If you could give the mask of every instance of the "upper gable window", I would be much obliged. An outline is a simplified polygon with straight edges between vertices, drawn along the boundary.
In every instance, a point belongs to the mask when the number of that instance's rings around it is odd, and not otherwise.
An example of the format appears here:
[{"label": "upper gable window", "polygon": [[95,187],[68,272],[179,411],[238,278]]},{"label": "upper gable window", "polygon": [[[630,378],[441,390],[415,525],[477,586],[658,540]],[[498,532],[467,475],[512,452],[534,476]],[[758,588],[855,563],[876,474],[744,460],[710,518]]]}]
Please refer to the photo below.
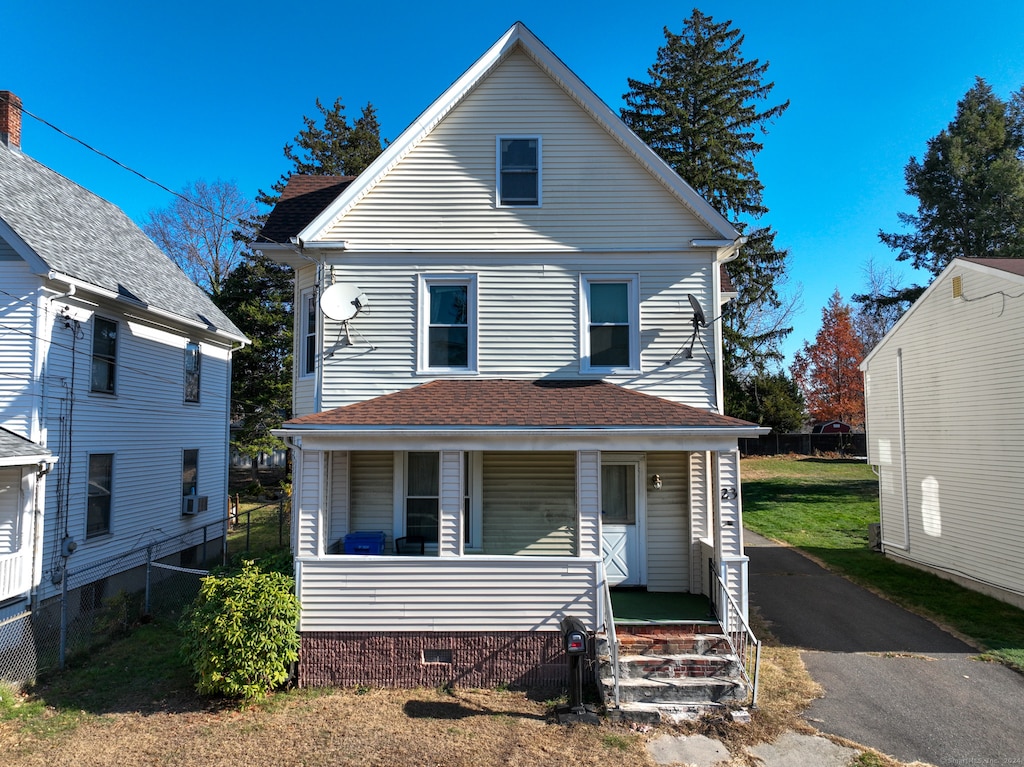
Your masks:
[{"label": "upper gable window", "polygon": [[541,138],[537,136],[522,137],[518,136],[506,137],[497,138],[498,161],[497,198],[499,207],[510,206],[541,206]]},{"label": "upper gable window", "polygon": [[93,333],[91,379],[91,391],[112,394],[116,393],[116,374],[118,322],[97,316],[93,317]]},{"label": "upper gable window", "polygon": [[419,290],[419,358],[418,367],[421,372],[450,372],[457,373],[476,372],[476,275],[421,275]]},{"label": "upper gable window", "polygon": [[304,377],[312,375],[316,372],[318,352],[317,337],[317,308],[316,293],[313,288],[302,292],[300,297],[299,330],[301,358],[300,375]]},{"label": "upper gable window", "polygon": [[581,280],[581,344],[582,356],[581,367],[584,372],[599,372],[638,371],[640,367],[639,346],[639,303],[637,279],[636,275],[582,275]]},{"label": "upper gable window", "polygon": [[199,344],[192,342],[188,342],[185,347],[184,366],[184,402],[195,403],[200,402],[201,380],[200,376],[201,358],[201,353]]}]

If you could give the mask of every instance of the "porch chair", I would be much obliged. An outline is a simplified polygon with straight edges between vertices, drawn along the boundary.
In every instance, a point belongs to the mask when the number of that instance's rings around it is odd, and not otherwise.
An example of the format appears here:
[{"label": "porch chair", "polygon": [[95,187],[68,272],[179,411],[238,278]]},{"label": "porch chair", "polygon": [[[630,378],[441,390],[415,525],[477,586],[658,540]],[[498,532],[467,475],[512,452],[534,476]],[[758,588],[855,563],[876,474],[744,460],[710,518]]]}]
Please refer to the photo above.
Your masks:
[{"label": "porch chair", "polygon": [[394,543],[395,555],[424,555],[425,551],[425,539],[423,536],[414,535],[395,538]]}]

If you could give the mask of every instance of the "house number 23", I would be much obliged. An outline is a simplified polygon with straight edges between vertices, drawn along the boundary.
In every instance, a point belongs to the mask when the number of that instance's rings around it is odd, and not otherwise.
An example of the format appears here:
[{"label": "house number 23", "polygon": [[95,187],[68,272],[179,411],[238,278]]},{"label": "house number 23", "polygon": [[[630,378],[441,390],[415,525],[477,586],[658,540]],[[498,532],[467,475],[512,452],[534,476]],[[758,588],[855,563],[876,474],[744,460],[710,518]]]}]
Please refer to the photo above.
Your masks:
[{"label": "house number 23", "polygon": [[724,501],[736,500],[738,496],[736,487],[723,487],[721,490],[721,499]]}]

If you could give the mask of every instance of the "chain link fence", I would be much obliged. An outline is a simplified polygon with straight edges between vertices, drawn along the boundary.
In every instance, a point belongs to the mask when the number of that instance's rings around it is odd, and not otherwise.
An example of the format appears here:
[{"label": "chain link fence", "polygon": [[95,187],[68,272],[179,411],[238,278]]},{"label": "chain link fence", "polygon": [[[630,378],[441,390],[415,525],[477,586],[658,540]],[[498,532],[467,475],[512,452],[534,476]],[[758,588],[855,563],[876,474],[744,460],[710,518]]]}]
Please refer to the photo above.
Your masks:
[{"label": "chain link fence", "polygon": [[93,647],[129,633],[138,622],[156,618],[176,622],[198,593],[202,579],[214,567],[230,564],[245,556],[255,556],[287,546],[290,525],[288,503],[282,502],[253,506],[234,505],[227,519],[126,552],[107,560],[64,571],[60,596],[45,600],[34,608],[0,622],[0,680],[18,684],[25,683],[44,673],[65,668],[70,663],[84,662]]}]

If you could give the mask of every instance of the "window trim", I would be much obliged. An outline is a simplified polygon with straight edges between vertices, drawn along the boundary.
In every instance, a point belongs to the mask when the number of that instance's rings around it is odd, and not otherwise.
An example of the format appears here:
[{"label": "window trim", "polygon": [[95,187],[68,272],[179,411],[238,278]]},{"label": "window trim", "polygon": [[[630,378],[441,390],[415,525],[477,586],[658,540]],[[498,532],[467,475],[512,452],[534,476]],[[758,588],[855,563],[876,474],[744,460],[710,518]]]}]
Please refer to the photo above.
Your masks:
[{"label": "window trim", "polygon": [[[469,510],[463,509],[463,552],[481,553],[483,548],[482,473],[483,453],[479,451],[463,451],[463,484],[462,496],[464,506],[468,489],[470,505]],[[440,457],[440,451],[417,451],[395,451],[393,463],[394,469],[394,491],[393,534],[396,538],[405,536],[407,529],[406,521],[407,457],[409,452],[437,452]],[[425,549],[435,553],[439,544],[427,542]],[[469,536],[466,535],[466,524],[468,520]],[[468,466],[469,476],[464,476]],[[439,474],[441,470],[441,463],[439,459]]]},{"label": "window trim", "polygon": [[[418,375],[474,375],[478,373],[477,345],[478,329],[478,276],[474,273],[447,273],[443,274],[418,274],[417,351],[416,371]],[[430,287],[434,285],[464,285],[467,289],[467,362],[466,367],[441,366],[431,366],[429,358],[430,302]]]},{"label": "window trim", "polygon": [[[538,134],[502,134],[496,136],[496,156],[495,203],[497,208],[509,208],[513,209],[530,208],[540,208],[543,204],[543,149],[542,136]],[[533,140],[537,141],[536,164],[536,202],[530,203],[504,202],[502,196],[502,176],[504,172],[502,164],[502,142],[507,140]]]},{"label": "window trim", "polygon": [[[90,351],[90,393],[112,396],[116,396],[118,387],[118,367],[120,324],[118,320],[94,314],[92,320],[92,347]],[[97,322],[105,322],[114,326],[114,352],[112,356],[98,353],[96,349],[97,329]],[[110,373],[111,385],[109,389],[97,388],[93,369],[98,359],[110,366]]]},{"label": "window trim", "polygon": [[[640,312],[639,275],[634,273],[581,273],[579,289],[580,303],[580,326],[579,330],[580,356],[580,373],[595,373],[602,374],[613,373],[636,374],[641,372],[640,345]],[[591,364],[590,285],[603,284],[619,284],[623,283],[627,285],[629,344],[629,360],[627,365],[600,366]]]},{"label": "window trim", "polygon": [[[316,297],[317,293],[315,286],[300,291],[297,334],[299,341],[299,378],[307,379],[316,375],[319,362],[319,326],[318,309]],[[313,343],[311,350],[309,344],[311,338]],[[312,320],[312,331],[308,328]]]},{"label": "window trim", "polygon": [[[184,351],[183,390],[183,401],[187,404],[200,404],[201,400],[201,386],[202,348],[199,343],[190,340],[186,342]],[[190,388],[189,382],[190,376],[195,378],[195,394],[194,398],[190,398],[189,394]],[[189,371],[189,366],[190,352],[195,360],[195,366],[194,371]]]},{"label": "window trim", "polygon": [[[111,452],[88,453],[86,467],[86,494],[85,525],[85,539],[90,540],[103,537],[112,533],[114,472],[115,453]],[[109,472],[106,477],[108,484],[106,494],[105,529],[90,533],[90,509],[92,498],[101,494],[91,492],[93,485],[93,459],[101,457],[109,458]]]}]

